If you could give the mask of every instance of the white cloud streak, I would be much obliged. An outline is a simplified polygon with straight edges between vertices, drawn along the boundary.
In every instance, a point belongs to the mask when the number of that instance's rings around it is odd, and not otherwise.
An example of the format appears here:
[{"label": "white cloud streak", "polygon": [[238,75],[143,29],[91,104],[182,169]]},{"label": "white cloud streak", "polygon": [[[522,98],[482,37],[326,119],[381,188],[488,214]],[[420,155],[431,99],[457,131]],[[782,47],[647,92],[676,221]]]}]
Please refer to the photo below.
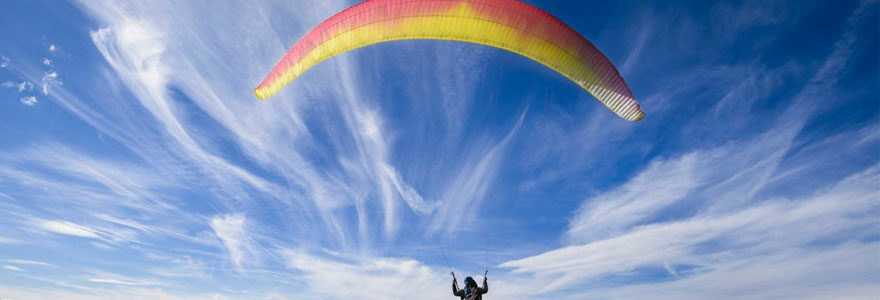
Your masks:
[{"label": "white cloud streak", "polygon": [[42,95],[48,95],[51,89],[55,87],[63,85],[63,83],[60,78],[58,72],[54,71],[51,71],[44,73],[40,84]]},{"label": "white cloud streak", "polygon": [[0,244],[11,245],[21,244],[21,241],[4,237],[0,237]]},{"label": "white cloud streak", "polygon": [[99,239],[101,238],[96,231],[88,227],[66,221],[56,220],[36,220],[34,223],[37,228],[50,232],[81,237]]},{"label": "white cloud streak", "polygon": [[2,86],[8,88],[15,88],[20,93],[25,92],[29,92],[33,90],[33,84],[28,81],[23,81],[19,83],[16,83],[11,81],[7,81],[3,83],[2,82]]},{"label": "white cloud streak", "polygon": [[16,266],[8,265],[4,265],[3,268],[7,270],[19,272],[24,272],[26,271]]},{"label": "white cloud streak", "polygon": [[20,265],[34,266],[47,267],[51,267],[54,265],[45,262],[39,261],[26,260],[16,259],[8,259],[3,261],[11,264]]},{"label": "white cloud streak", "polygon": [[314,294],[324,299],[398,299],[403,295],[407,295],[421,299],[447,299],[451,297],[451,282],[441,271],[433,269],[414,260],[401,258],[369,257],[329,259],[294,251],[287,251],[286,255],[289,262],[288,266],[304,273],[303,277]]},{"label": "white cloud streak", "polygon": [[181,148],[184,153],[188,154],[197,162],[201,163],[217,176],[228,174],[241,179],[261,190],[270,189],[270,184],[264,180],[239,167],[232,164],[205,150],[192,136],[179,116],[179,112],[168,93],[169,68],[163,58],[166,49],[165,42],[166,36],[149,22],[126,18],[118,21],[115,27],[102,29],[92,33],[92,38],[94,43],[133,93],[137,95],[136,99],[163,126],[165,130]]},{"label": "white cloud streak", "polygon": [[[111,288],[89,288],[83,287],[71,290],[69,287],[65,289],[27,288],[4,286],[0,285],[0,294],[7,299],[36,300],[49,298],[54,299],[83,300],[120,299],[143,300],[163,299],[168,300],[185,300],[208,299],[216,300],[237,299],[236,297],[229,297],[216,293],[193,294],[173,293],[157,287],[151,287],[120,285],[115,285]],[[260,297],[263,299],[274,299],[269,297]],[[285,298],[273,298],[276,299],[287,299]]]},{"label": "white cloud streak", "polygon": [[32,91],[34,85],[29,82],[25,81],[22,82],[17,85],[18,92],[28,92]]},{"label": "white cloud streak", "polygon": [[[11,182],[25,183],[64,193],[62,198],[59,194],[42,192],[37,190],[30,192],[30,196],[41,195],[57,201],[65,202],[76,201],[76,209],[82,209],[93,213],[103,208],[127,207],[156,213],[175,209],[172,205],[160,200],[158,195],[152,190],[173,188],[178,184],[162,177],[154,176],[154,170],[134,164],[119,162],[86,154],[62,144],[48,142],[31,146],[22,147],[19,151],[8,151],[0,154],[0,173]],[[65,208],[65,212],[70,213],[71,209]],[[0,182],[6,181],[0,177]]]},{"label": "white cloud streak", "polygon": [[109,278],[91,278],[86,281],[97,283],[112,284],[120,285],[135,286],[149,286],[158,285],[157,283],[147,282],[138,282],[121,280]]},{"label": "white cloud streak", "polygon": [[[809,244],[828,239],[833,239],[839,235],[877,225],[875,216],[852,217],[878,208],[875,201],[880,195],[873,186],[879,179],[877,166],[839,182],[831,189],[806,199],[772,200],[727,214],[716,216],[699,215],[686,220],[641,226],[621,235],[581,245],[565,247],[528,258],[506,262],[502,266],[512,268],[519,273],[528,273],[547,282],[543,292],[550,291],[588,280],[616,274],[623,274],[641,267],[672,265],[697,266],[695,277],[739,269],[743,267],[762,269],[748,276],[773,280],[773,267],[760,268],[758,257],[770,258],[782,254],[786,259],[807,258],[824,255],[828,251],[858,251],[862,247],[879,247],[876,242],[849,244],[825,250],[804,248]],[[731,275],[728,279],[744,279]],[[794,250],[798,254],[788,254]],[[862,255],[859,259],[869,259]]]},{"label": "white cloud streak", "polygon": [[25,105],[28,106],[34,106],[38,101],[36,97],[32,96],[27,96],[29,97],[24,97],[20,99],[20,102]]},{"label": "white cloud streak", "polygon": [[448,235],[456,232],[462,228],[466,228],[470,226],[477,216],[477,209],[484,199],[486,194],[496,178],[499,165],[502,161],[507,147],[520,129],[527,113],[527,110],[522,113],[517,121],[504,138],[490,148],[481,156],[473,155],[479,158],[475,163],[464,164],[441,197],[443,206],[434,216],[431,225],[431,229],[436,232],[441,232]]},{"label": "white cloud streak", "polygon": [[247,228],[246,217],[240,214],[233,215],[217,216],[212,219],[210,225],[216,235],[222,242],[232,262],[238,270],[242,270],[242,267],[246,265],[253,265],[258,263],[260,258],[260,252],[257,251],[257,247],[246,232]]},{"label": "white cloud streak", "polygon": [[607,237],[630,230],[634,226],[653,220],[667,208],[684,201],[697,199],[714,202],[712,209],[720,211],[752,202],[755,194],[767,184],[769,175],[774,173],[782,157],[788,152],[794,137],[801,128],[799,124],[786,124],[766,134],[750,140],[731,142],[724,146],[709,150],[693,152],[674,159],[658,159],[625,184],[610,191],[585,200],[571,221],[566,235],[571,242],[581,242]]}]

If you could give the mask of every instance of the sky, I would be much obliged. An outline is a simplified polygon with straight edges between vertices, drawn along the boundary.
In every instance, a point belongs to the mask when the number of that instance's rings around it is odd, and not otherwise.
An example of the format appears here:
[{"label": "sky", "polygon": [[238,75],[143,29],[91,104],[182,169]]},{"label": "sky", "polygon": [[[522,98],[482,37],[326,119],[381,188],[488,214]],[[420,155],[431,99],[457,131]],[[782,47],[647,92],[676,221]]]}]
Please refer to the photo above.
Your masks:
[{"label": "sky", "polygon": [[316,66],[268,101],[257,101],[252,91],[290,46],[325,18],[356,3],[342,0],[244,1],[45,1],[0,1],[0,237],[0,299],[451,299],[449,271],[479,279],[487,268],[491,299],[880,299],[880,30],[878,1],[526,1],[554,15],[593,42],[617,66],[647,115],[640,123],[621,120],[576,85],[546,67],[515,54],[484,46],[448,41],[402,41],[380,44],[341,54]]}]

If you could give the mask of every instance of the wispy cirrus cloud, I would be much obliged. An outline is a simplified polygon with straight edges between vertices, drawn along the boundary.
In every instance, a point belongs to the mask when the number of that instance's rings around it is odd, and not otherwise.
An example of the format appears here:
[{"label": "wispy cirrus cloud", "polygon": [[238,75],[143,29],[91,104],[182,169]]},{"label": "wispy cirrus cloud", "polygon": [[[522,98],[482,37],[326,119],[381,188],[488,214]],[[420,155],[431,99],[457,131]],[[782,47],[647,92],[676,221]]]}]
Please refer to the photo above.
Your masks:
[{"label": "wispy cirrus cloud", "polygon": [[[246,44],[211,40],[197,34],[205,25],[183,22],[190,11],[157,6],[119,8],[117,4],[98,5],[84,2],[83,7],[108,25],[92,33],[92,39],[110,65],[136,97],[137,103],[153,116],[172,143],[161,146],[160,152],[182,153],[194,159],[195,167],[209,174],[207,181],[218,182],[228,191],[210,204],[221,210],[244,206],[243,199],[252,199],[251,189],[272,198],[298,220],[319,219],[313,225],[297,230],[303,234],[317,235],[321,243],[332,243],[336,246],[368,248],[377,239],[394,240],[402,222],[415,216],[433,213],[442,200],[425,199],[392,161],[393,133],[388,133],[387,122],[373,93],[361,87],[357,77],[361,69],[346,56],[341,56],[306,74],[299,82],[320,81],[329,84],[309,85],[300,89],[292,87],[269,102],[271,107],[253,102],[249,82],[232,75],[227,69],[235,65],[256,82],[265,70],[254,68],[254,62],[265,62],[269,66],[288,45],[278,44],[266,16],[254,11],[252,28],[228,32],[231,38],[259,41],[279,52],[253,51]],[[172,87],[194,102],[197,110],[208,115],[230,139],[224,142],[242,150],[247,161],[228,161],[219,155],[223,150],[200,133],[202,125],[184,117],[188,112],[176,106]],[[117,133],[120,124],[110,125],[102,119],[90,117],[95,113],[89,105],[67,104],[96,126],[120,138],[128,145],[150,143],[146,138],[148,130],[136,127],[125,133]],[[204,49],[209,53],[216,47],[230,47],[241,54],[223,58],[223,63],[194,62],[180,50]],[[312,3],[310,10],[331,11],[346,6],[343,2]],[[312,13],[297,19],[306,28],[320,22]],[[329,147],[329,157],[317,157],[309,150],[318,147]],[[313,103],[283,99],[291,97],[300,99],[327,98],[333,101]],[[315,133],[330,136],[325,142],[312,139]],[[154,154],[140,152],[149,161],[157,160]],[[328,110],[305,117],[303,111]],[[306,122],[333,125],[313,128]],[[299,15],[303,9],[285,13]],[[458,83],[454,89],[460,91],[465,87]],[[107,107],[118,107],[119,103],[108,103]],[[377,209],[381,214],[367,218]],[[205,60],[216,60],[214,56],[206,56]]]},{"label": "wispy cirrus cloud", "polygon": [[681,202],[690,201],[689,205],[696,205],[704,201],[711,201],[717,210],[733,208],[752,202],[754,195],[768,184],[768,177],[775,172],[781,160],[789,151],[794,137],[800,130],[802,125],[787,123],[753,139],[733,142],[718,148],[691,152],[676,158],[655,160],[637,175],[624,184],[610,191],[585,200],[570,222],[566,235],[571,242],[578,243],[612,236],[632,229],[637,226],[657,220],[662,214],[667,214],[669,208]]},{"label": "wispy cirrus cloud", "polygon": [[38,229],[47,232],[66,235],[99,240],[104,243],[114,244],[133,243],[138,241],[136,233],[127,229],[118,227],[88,225],[80,224],[64,220],[50,220],[38,219],[33,221],[33,225]]},{"label": "wispy cirrus cloud", "polygon": [[27,288],[0,286],[0,295],[7,298],[14,299],[39,299],[43,297],[48,297],[56,299],[87,300],[95,300],[113,298],[139,300],[160,299],[179,300],[214,299],[218,300],[231,299],[236,299],[217,293],[178,293],[167,291],[157,287],[127,286],[114,285],[114,288],[95,288],[85,287],[78,289],[51,289]]},{"label": "wispy cirrus cloud", "polygon": [[17,240],[4,237],[0,237],[0,244],[13,245],[17,244],[21,244],[21,242]]},{"label": "wispy cirrus cloud", "polygon": [[[513,268],[515,272],[531,274],[547,283],[543,288],[548,292],[580,282],[618,276],[646,268],[662,268],[666,265],[682,269],[674,277],[726,276],[717,273],[726,272],[729,279],[746,279],[734,276],[737,271],[743,268],[761,269],[762,265],[758,258],[794,260],[800,258],[824,260],[823,256],[850,251],[861,253],[861,259],[869,259],[865,250],[879,246],[874,242],[844,242],[836,247],[811,249],[804,247],[823,240],[852,239],[841,234],[861,236],[869,233],[873,216],[866,215],[854,219],[849,216],[878,208],[872,200],[880,196],[871,186],[880,178],[876,166],[843,180],[832,188],[806,199],[788,199],[772,200],[727,214],[717,215],[699,215],[684,220],[644,225],[613,237],[594,241],[586,244],[566,247],[527,258],[506,262],[501,266]],[[870,266],[854,270],[854,275],[870,272]],[[750,275],[772,280],[772,276],[766,277],[768,273],[757,272]],[[670,287],[677,285],[676,280],[668,278]],[[798,249],[796,254],[781,249]],[[744,291],[747,285],[735,287]],[[775,267],[765,266],[769,271]],[[808,276],[803,280],[813,280]]]},{"label": "wispy cirrus cloud", "polygon": [[32,266],[45,267],[50,267],[55,266],[46,262],[29,260],[16,259],[8,259],[4,260],[4,261],[11,264],[20,265]]},{"label": "wispy cirrus cloud", "polygon": [[330,299],[392,299],[402,295],[418,295],[423,299],[446,299],[451,295],[449,282],[444,273],[411,259],[379,257],[343,257],[329,258],[312,255],[296,251],[286,251],[288,266],[302,272],[304,278],[314,296],[326,297]]},{"label": "wispy cirrus cloud", "polygon": [[3,268],[7,270],[21,272],[23,272],[26,271],[16,266],[10,265],[4,265]]},{"label": "wispy cirrus cloud", "polygon": [[[151,169],[134,164],[104,159],[73,149],[66,145],[49,142],[22,147],[16,151],[6,151],[0,155],[0,171],[8,180],[7,184],[30,188],[29,194],[33,196],[41,195],[46,198],[64,202],[73,200],[77,202],[79,208],[98,209],[112,203],[110,207],[121,206],[135,207],[154,211],[173,209],[173,205],[160,201],[158,195],[152,190],[174,187],[176,183],[153,175]],[[43,188],[66,192],[62,198],[58,194],[41,190]],[[23,196],[15,192],[14,196],[18,197]]]},{"label": "wispy cirrus cloud", "polygon": [[246,220],[245,215],[237,214],[233,215],[218,216],[212,219],[210,224],[216,235],[222,242],[233,264],[240,270],[243,266],[258,263],[260,256],[256,246],[246,231]]},{"label": "wispy cirrus cloud", "polygon": [[508,146],[518,133],[526,116],[527,110],[521,113],[517,121],[503,138],[489,148],[478,154],[472,155],[474,161],[464,165],[449,183],[449,188],[442,196],[444,206],[435,214],[431,224],[431,230],[448,235],[456,233],[462,228],[469,228],[477,217],[477,209],[461,209],[465,207],[475,208],[480,206],[491,186],[495,181],[499,167],[503,159]]},{"label": "wispy cirrus cloud", "polygon": [[35,226],[43,230],[56,233],[88,238],[100,239],[98,232],[88,227],[66,221],[54,220],[39,220],[35,222]]},{"label": "wispy cirrus cloud", "polygon": [[149,282],[138,282],[121,280],[109,278],[91,278],[86,281],[96,283],[113,284],[120,285],[135,286],[151,286],[158,285],[157,283]]}]

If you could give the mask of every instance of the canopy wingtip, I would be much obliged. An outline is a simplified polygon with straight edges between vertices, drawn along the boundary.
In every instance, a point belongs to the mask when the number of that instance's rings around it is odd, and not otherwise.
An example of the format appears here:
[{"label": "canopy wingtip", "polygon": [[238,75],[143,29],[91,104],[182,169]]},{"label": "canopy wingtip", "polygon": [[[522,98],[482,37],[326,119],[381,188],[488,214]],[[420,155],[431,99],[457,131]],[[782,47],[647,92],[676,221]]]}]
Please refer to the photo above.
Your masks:
[{"label": "canopy wingtip", "polygon": [[269,97],[265,94],[265,90],[263,89],[255,88],[254,91],[255,96],[260,100],[265,100]]},{"label": "canopy wingtip", "polygon": [[645,116],[645,113],[641,111],[639,111],[639,113],[630,121],[635,122],[641,121]]}]

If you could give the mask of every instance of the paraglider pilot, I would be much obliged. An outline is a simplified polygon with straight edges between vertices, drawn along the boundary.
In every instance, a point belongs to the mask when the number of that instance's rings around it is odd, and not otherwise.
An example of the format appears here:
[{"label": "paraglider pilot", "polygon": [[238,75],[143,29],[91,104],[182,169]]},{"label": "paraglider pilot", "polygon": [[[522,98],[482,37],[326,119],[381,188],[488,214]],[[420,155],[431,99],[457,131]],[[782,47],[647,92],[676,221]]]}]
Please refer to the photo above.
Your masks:
[{"label": "paraglider pilot", "polygon": [[454,295],[460,297],[461,300],[482,300],[482,295],[488,293],[487,276],[488,271],[484,272],[483,288],[478,287],[476,281],[471,277],[465,277],[465,287],[462,289],[458,289],[457,281],[455,277],[454,272],[452,273],[453,279],[452,287]]}]

